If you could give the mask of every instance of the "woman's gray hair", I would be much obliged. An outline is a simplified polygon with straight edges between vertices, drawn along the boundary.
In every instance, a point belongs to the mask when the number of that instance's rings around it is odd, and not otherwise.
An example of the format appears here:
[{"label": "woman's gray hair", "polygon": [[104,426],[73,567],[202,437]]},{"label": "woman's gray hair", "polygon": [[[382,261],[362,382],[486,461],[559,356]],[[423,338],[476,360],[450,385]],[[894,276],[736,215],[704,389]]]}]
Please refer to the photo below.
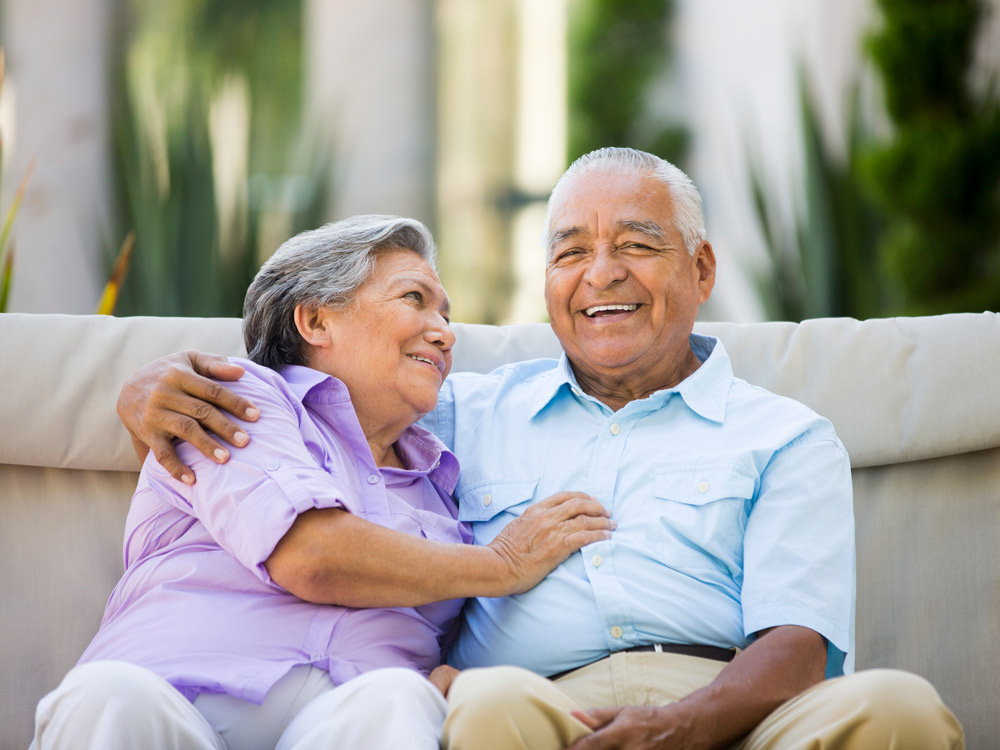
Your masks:
[{"label": "woman's gray hair", "polygon": [[546,246],[546,253],[551,252],[551,221],[553,208],[568,185],[577,178],[589,173],[621,173],[651,176],[661,181],[670,192],[674,211],[673,222],[683,238],[686,249],[692,256],[706,235],[703,202],[698,189],[687,175],[673,164],[653,154],[626,147],[606,147],[585,154],[572,163],[557,182],[549,198],[543,236]]},{"label": "woman's gray hair", "polygon": [[300,304],[308,308],[343,308],[351,303],[357,291],[371,275],[378,252],[396,249],[412,250],[436,269],[436,248],[429,230],[418,220],[385,215],[360,215],[298,234],[282,244],[260,269],[247,291],[244,303],[243,336],[249,360],[276,370],[288,364],[306,365],[304,342],[295,325],[294,310]]}]

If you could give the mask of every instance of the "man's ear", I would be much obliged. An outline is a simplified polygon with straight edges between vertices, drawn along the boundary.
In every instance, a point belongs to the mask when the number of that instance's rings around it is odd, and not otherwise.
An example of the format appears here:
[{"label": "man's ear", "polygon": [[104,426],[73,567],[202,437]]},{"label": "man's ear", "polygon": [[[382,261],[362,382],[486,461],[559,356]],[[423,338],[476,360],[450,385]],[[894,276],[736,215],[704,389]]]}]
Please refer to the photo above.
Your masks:
[{"label": "man's ear", "polygon": [[319,348],[330,348],[332,343],[331,311],[327,308],[321,307],[307,307],[301,304],[295,306],[293,317],[297,330],[307,344]]},{"label": "man's ear", "polygon": [[695,253],[695,263],[698,270],[699,304],[705,303],[709,298],[714,287],[716,275],[716,260],[712,246],[708,241],[702,241]]}]

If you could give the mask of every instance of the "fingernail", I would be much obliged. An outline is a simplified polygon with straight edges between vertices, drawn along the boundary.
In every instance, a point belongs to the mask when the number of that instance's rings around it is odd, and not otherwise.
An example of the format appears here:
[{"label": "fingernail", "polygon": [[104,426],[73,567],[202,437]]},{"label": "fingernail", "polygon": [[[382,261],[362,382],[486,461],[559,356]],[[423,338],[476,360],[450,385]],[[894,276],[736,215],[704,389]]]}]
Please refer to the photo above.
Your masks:
[{"label": "fingernail", "polygon": [[194,481],[194,476],[188,473],[184,473],[181,477],[181,481],[188,485],[193,485]]},{"label": "fingernail", "polygon": [[221,448],[216,448],[214,451],[214,455],[217,461],[221,463],[225,462],[228,459],[229,455],[226,451]]},{"label": "fingernail", "polygon": [[612,530],[617,528],[617,524],[616,521],[612,520],[609,522],[609,526]]},{"label": "fingernail", "polygon": [[239,431],[235,433],[233,438],[236,445],[241,446],[245,445],[249,438],[248,434],[242,431]]},{"label": "fingernail", "polygon": [[258,409],[254,407],[250,407],[246,409],[245,415],[248,420],[255,420],[259,417],[260,413]]}]

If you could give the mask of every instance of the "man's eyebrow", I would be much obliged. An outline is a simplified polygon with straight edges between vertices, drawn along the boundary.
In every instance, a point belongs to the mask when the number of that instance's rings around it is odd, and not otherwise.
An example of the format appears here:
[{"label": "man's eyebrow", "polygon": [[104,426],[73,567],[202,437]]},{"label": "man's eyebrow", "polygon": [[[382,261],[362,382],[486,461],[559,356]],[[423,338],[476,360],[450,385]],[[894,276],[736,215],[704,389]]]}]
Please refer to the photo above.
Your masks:
[{"label": "man's eyebrow", "polygon": [[658,224],[654,221],[645,221],[623,220],[616,223],[616,227],[619,232],[632,231],[640,233],[654,238],[660,241],[665,241],[667,238],[667,232]]},{"label": "man's eyebrow", "polygon": [[587,233],[584,228],[577,226],[564,229],[552,230],[549,234],[547,239],[549,248],[563,241]]}]

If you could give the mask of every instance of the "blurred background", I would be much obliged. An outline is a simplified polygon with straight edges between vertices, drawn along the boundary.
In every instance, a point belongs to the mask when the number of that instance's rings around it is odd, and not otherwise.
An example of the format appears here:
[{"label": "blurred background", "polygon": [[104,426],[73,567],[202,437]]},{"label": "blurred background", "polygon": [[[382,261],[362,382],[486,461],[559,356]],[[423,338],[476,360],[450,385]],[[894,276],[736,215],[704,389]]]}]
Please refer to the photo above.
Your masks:
[{"label": "blurred background", "polygon": [[709,235],[721,264],[715,292],[702,318],[743,322],[843,315],[860,318],[1000,309],[1000,0],[552,0],[0,0],[0,42],[5,52],[0,118],[2,145],[0,311],[77,313],[114,309],[115,314],[239,316],[245,288],[262,261],[291,233],[358,212],[396,213],[423,219],[439,241],[442,278],[452,297],[455,320],[494,323],[543,321],[541,228],[548,191],[572,158],[603,145],[631,145],[669,158],[690,174],[705,195]]}]

